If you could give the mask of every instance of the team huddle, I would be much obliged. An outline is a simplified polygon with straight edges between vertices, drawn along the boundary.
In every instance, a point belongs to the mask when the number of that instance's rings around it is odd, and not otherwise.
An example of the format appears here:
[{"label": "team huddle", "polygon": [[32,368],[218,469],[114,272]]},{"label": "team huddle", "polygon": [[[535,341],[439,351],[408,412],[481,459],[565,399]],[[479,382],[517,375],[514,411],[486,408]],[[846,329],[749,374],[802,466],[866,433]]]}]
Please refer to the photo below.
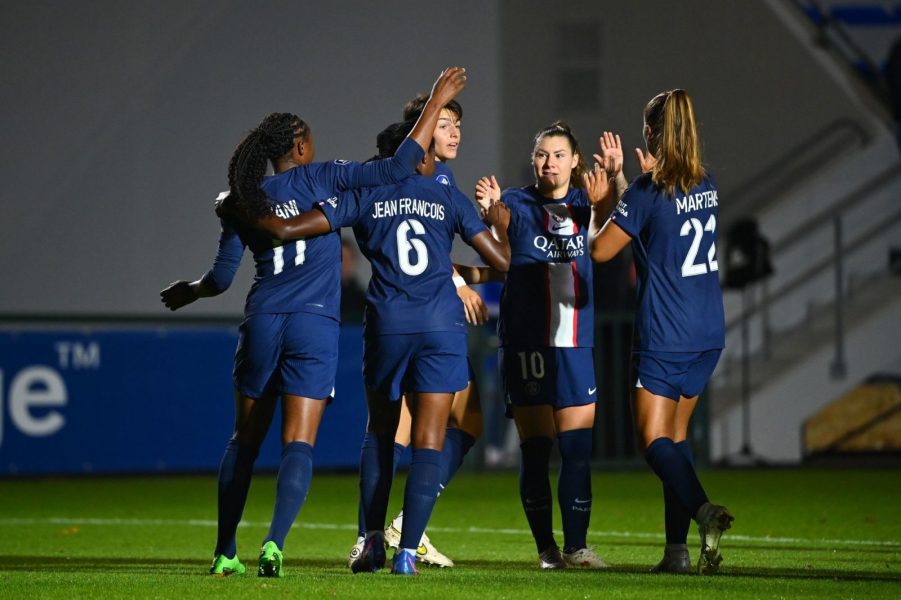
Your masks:
[{"label": "team huddle", "polygon": [[[609,567],[586,542],[592,503],[590,464],[597,397],[593,355],[594,342],[592,261],[606,262],[631,243],[638,276],[632,378],[634,385],[633,413],[645,459],[663,483],[667,546],[653,572],[692,573],[686,535],[694,519],[702,538],[697,572],[715,573],[721,561],[719,539],[734,519],[724,507],[711,503],[697,477],[687,436],[690,416],[724,346],[723,308],[715,255],[717,203],[715,180],[702,168],[692,103],[683,89],[655,95],[644,110],[645,151],[636,150],[643,173],[629,185],[624,176],[620,137],[604,131],[592,168],[587,168],[576,137],[567,124],[558,121],[538,131],[531,151],[535,182],[503,190],[494,176],[482,177],[475,186],[475,205],[457,187],[447,162],[456,158],[463,110],[455,99],[466,83],[465,69],[453,67],[442,72],[429,94],[416,97],[404,108],[404,120],[386,127],[377,138],[378,155],[365,163],[345,161],[314,162],[313,132],[301,118],[289,113],[270,113],[237,147],[229,164],[229,189],[215,204],[222,228],[214,266],[197,281],[175,281],[160,294],[171,311],[229,288],[247,246],[254,255],[256,274],[246,301],[234,363],[236,427],[226,447],[218,475],[218,534],[210,574],[221,576],[246,572],[237,555],[235,535],[248,494],[254,463],[277,406],[282,410],[282,446],[272,523],[259,552],[259,576],[282,577],[284,541],[307,496],[312,475],[312,451],[323,412],[334,395],[340,316],[341,227],[350,227],[372,268],[365,304],[363,375],[369,419],[361,447],[359,532],[347,561],[353,573],[377,572],[387,565],[387,548],[394,548],[391,573],[415,576],[417,562],[449,567],[454,563],[435,548],[424,531],[440,493],[447,487],[482,430],[478,390],[467,355],[467,323],[483,324],[488,314],[471,284],[503,281],[499,321],[499,363],[508,416],[514,420],[521,441],[520,497],[542,569]],[[388,501],[399,456],[413,444],[401,513],[388,522]],[[563,546],[554,539],[549,461],[555,439],[561,460],[557,497],[563,524]],[[452,264],[450,254],[455,234],[472,247],[487,266]]]}]

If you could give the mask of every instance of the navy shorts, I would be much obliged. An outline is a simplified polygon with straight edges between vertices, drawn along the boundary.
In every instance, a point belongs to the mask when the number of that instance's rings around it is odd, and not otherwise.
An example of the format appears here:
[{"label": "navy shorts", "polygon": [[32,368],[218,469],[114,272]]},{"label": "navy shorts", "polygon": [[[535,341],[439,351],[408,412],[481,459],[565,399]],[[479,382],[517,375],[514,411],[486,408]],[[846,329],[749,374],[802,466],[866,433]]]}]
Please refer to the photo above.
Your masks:
[{"label": "navy shorts", "polygon": [[299,396],[317,399],[333,397],[338,360],[338,343],[340,326],[337,320],[315,314],[299,313],[259,314],[246,317],[239,327],[239,340],[236,352],[233,375],[236,386],[243,395],[253,398],[260,398],[264,393]]},{"label": "navy shorts", "polygon": [[499,350],[499,362],[508,416],[512,415],[511,406],[551,405],[555,410],[573,406],[587,405],[598,401],[592,348],[568,348],[546,347],[530,349],[504,347]]},{"label": "navy shorts", "polygon": [[368,388],[387,394],[390,400],[399,400],[405,392],[453,393],[465,389],[469,380],[467,332],[426,332],[411,334],[387,334],[364,336],[363,374],[365,384]]},{"label": "navy shorts", "polygon": [[678,401],[681,395],[687,398],[699,395],[704,389],[716,366],[722,350],[715,349],[698,352],[668,352],[638,351],[632,353],[632,376],[634,387],[647,389],[651,393]]}]

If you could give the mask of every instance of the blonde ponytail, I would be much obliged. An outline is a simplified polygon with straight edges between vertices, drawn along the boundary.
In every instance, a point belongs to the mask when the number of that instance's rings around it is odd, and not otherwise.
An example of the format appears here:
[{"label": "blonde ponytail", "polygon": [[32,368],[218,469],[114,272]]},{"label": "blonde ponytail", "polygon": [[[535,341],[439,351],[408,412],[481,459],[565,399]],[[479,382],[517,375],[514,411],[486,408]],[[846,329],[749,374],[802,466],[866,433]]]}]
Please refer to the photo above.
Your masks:
[{"label": "blonde ponytail", "polygon": [[678,89],[659,94],[650,101],[645,109],[645,123],[651,131],[648,141],[648,150],[658,159],[652,171],[652,179],[654,183],[664,188],[672,197],[678,187],[684,194],[700,183],[704,176],[700,153],[700,143],[691,99],[684,90]]}]

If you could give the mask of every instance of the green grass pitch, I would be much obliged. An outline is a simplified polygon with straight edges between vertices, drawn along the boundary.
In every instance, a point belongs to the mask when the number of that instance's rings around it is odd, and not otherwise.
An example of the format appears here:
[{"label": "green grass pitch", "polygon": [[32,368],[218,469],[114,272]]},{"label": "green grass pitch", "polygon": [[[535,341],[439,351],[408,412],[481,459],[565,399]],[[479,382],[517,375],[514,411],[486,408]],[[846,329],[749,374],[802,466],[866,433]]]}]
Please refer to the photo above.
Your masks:
[{"label": "green grass pitch", "polygon": [[[206,476],[0,480],[0,598],[512,598],[901,598],[901,479],[897,470],[827,469],[772,469],[768,470],[711,470],[700,473],[711,499],[728,506],[737,519],[721,545],[725,560],[718,576],[652,575],[646,572],[662,555],[663,525],[659,483],[648,470],[593,473],[594,503],[589,541],[614,568],[604,572],[577,570],[544,573],[537,568],[536,554],[518,499],[515,473],[461,473],[439,499],[428,530],[435,545],[458,563],[454,569],[422,569],[419,578],[397,578],[385,572],[352,576],[344,561],[355,538],[357,483],[354,475],[317,473],[310,494],[286,544],[286,577],[276,580],[255,577],[256,553],[269,525],[274,495],[274,478],[270,475],[255,478],[238,537],[239,555],[248,567],[248,574],[217,579],[206,574],[215,540],[215,477]],[[401,476],[393,487],[391,517],[399,507],[403,483]],[[697,559],[696,528],[689,537],[692,559]]]}]

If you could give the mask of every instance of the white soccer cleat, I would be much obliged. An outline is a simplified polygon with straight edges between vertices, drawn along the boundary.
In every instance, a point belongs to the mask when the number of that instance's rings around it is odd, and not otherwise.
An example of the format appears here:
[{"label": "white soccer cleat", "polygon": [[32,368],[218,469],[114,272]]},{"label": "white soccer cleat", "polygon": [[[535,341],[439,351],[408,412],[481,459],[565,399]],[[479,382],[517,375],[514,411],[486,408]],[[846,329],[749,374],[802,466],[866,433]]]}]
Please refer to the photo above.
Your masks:
[{"label": "white soccer cleat", "polygon": [[708,575],[716,573],[723,559],[719,549],[719,544],[723,533],[730,528],[734,518],[725,507],[707,502],[698,511],[697,520],[701,544],[701,550],[697,568],[698,573]]},{"label": "white soccer cleat", "polygon": [[574,551],[570,553],[562,552],[562,556],[567,566],[590,569],[605,569],[611,566],[597,555],[593,549],[586,547]]},{"label": "white soccer cleat", "polygon": [[539,555],[539,565],[541,569],[555,570],[558,569],[565,569],[567,565],[559,548],[555,545],[554,545],[542,551]]},{"label": "white soccer cleat", "polygon": [[365,538],[363,536],[359,536],[356,541],[355,545],[351,549],[348,557],[347,564],[349,568],[352,568],[353,563],[361,556],[362,551],[364,547]]},{"label": "white soccer cleat", "polygon": [[[416,551],[417,559],[419,563],[446,568],[454,567],[453,561],[435,548],[428,537],[424,532]],[[397,516],[385,530],[385,540],[388,547],[395,549],[399,547],[402,530],[402,516]]]},{"label": "white soccer cleat", "polygon": [[431,543],[427,535],[424,532],[417,550],[417,558],[419,562],[443,568],[449,568],[455,566],[452,560],[437,550]]}]

